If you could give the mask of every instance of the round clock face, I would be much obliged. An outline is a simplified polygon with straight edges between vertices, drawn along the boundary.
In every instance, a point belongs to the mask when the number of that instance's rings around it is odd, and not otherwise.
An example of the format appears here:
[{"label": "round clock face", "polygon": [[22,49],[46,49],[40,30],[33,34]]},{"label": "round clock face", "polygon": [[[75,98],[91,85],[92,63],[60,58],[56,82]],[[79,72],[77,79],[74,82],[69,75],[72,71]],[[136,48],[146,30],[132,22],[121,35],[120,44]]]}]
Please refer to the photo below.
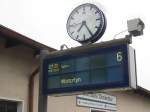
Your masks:
[{"label": "round clock face", "polygon": [[106,21],[105,17],[103,13],[96,5],[88,3],[87,3],[79,6],[72,11],[68,19],[67,24],[67,31],[70,37],[75,40],[81,43],[81,44],[88,43],[92,43],[96,41],[104,34],[106,27]]}]

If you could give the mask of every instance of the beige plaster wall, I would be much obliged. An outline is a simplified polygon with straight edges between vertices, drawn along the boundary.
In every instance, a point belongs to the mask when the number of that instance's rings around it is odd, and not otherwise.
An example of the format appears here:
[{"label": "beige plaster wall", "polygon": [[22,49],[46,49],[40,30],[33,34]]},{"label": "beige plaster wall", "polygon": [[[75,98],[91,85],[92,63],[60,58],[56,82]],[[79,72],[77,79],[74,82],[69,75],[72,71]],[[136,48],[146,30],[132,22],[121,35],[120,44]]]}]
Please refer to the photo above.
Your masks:
[{"label": "beige plaster wall", "polygon": [[[135,94],[133,91],[129,92],[122,91],[122,92],[105,93],[111,95],[116,96],[117,100],[117,112],[150,112],[150,98],[145,97],[138,94]],[[48,108],[48,112],[55,112],[53,111],[58,112],[90,112],[90,108],[84,107],[77,107],[76,104],[76,97],[74,96],[64,96],[60,97],[49,97]],[[109,112],[111,111],[107,111],[105,112]],[[101,111],[103,111],[102,109]]]},{"label": "beige plaster wall", "polygon": [[117,97],[117,105],[118,111],[116,112],[150,112],[150,96],[149,98],[144,96],[137,93],[135,93],[132,91],[123,91],[121,92],[116,92],[110,93],[113,95]]},{"label": "beige plaster wall", "polygon": [[36,65],[36,62],[34,58],[32,52],[34,52],[30,49],[23,46],[17,46],[19,47],[5,48],[0,48],[0,99],[14,99],[18,100],[23,101],[24,105],[24,109],[23,112],[27,112],[28,91],[28,86],[29,76]]}]

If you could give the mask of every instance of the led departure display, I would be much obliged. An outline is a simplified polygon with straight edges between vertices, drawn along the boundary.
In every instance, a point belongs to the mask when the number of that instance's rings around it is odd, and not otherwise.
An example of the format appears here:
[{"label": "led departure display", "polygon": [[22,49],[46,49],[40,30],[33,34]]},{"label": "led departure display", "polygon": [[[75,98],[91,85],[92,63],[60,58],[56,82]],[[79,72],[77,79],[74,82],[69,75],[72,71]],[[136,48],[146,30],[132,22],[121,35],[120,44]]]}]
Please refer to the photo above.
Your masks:
[{"label": "led departure display", "polygon": [[116,46],[104,48],[98,48],[98,49],[85,52],[76,54],[78,55],[69,55],[59,56],[51,58],[49,57],[44,59],[43,63],[44,83],[44,94],[59,93],[69,92],[80,91],[98,89],[112,88],[119,87],[124,87],[129,86],[128,62],[128,46],[126,45],[118,45]]}]

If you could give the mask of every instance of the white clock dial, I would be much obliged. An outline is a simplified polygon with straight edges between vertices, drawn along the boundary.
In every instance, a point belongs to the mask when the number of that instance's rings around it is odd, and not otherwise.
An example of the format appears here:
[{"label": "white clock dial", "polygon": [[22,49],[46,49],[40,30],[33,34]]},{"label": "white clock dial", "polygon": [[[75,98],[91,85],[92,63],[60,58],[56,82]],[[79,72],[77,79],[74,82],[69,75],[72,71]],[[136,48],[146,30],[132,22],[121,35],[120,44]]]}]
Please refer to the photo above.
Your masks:
[{"label": "white clock dial", "polygon": [[68,19],[67,24],[67,30],[70,37],[75,40],[81,43],[87,43],[91,41],[96,41],[97,37],[98,39],[97,35],[98,37],[101,31],[102,32],[105,27],[103,26],[107,25],[105,23],[105,19],[104,15],[95,5],[87,3],[88,4],[84,4],[79,6],[73,10]]}]

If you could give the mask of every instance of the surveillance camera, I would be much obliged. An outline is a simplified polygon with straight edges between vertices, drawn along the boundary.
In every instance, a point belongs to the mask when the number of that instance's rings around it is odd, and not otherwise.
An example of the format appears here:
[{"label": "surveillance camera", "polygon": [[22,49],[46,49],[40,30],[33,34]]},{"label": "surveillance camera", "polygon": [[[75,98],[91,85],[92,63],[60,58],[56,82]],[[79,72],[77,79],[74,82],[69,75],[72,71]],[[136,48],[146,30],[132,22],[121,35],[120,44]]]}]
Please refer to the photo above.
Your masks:
[{"label": "surveillance camera", "polygon": [[138,18],[130,20],[127,21],[128,31],[131,35],[136,36],[144,35],[143,34],[143,30],[145,26],[142,20]]}]

